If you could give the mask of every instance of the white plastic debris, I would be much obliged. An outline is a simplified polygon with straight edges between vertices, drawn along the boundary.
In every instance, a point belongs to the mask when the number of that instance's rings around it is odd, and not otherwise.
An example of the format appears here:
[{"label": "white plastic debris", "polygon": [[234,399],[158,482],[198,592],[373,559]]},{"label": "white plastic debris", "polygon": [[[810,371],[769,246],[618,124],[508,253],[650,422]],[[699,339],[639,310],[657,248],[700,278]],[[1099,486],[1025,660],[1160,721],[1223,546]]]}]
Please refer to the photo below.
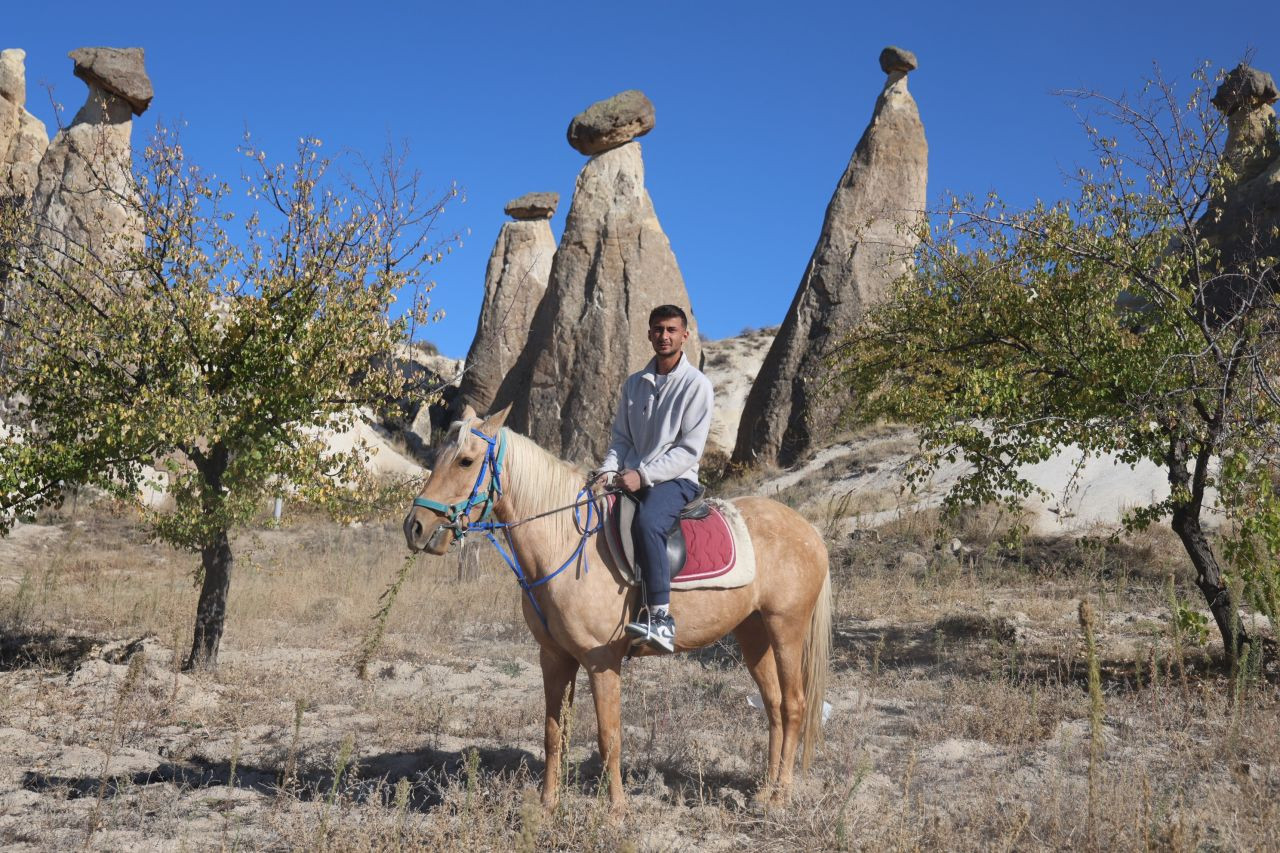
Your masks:
[{"label": "white plastic debris", "polygon": [[[759,693],[748,695],[747,701],[750,706],[758,710],[764,711],[765,709],[762,697]],[[822,722],[825,723],[831,715],[832,710],[832,706],[829,702],[823,701]]]}]

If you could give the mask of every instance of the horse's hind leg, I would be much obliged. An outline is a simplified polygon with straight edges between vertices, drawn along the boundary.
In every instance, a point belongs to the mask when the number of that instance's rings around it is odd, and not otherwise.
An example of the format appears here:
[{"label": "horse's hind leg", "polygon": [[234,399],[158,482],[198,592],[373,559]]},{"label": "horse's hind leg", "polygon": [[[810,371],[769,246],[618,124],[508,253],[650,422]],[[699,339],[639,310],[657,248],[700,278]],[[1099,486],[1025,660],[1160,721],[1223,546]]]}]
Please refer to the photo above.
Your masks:
[{"label": "horse's hind leg", "polygon": [[546,711],[545,724],[545,770],[542,791],[542,806],[549,811],[557,807],[560,790],[560,774],[563,748],[562,717],[572,706],[574,681],[580,665],[575,658],[557,650],[551,650],[544,646],[540,650],[540,662],[543,675]]},{"label": "horse's hind leg", "polygon": [[745,664],[758,687],[768,719],[769,737],[768,766],[764,784],[756,795],[756,799],[763,802],[768,800],[778,780],[783,742],[783,722],[782,695],[776,664],[762,618],[757,611],[741,623],[733,632],[742,651]]}]

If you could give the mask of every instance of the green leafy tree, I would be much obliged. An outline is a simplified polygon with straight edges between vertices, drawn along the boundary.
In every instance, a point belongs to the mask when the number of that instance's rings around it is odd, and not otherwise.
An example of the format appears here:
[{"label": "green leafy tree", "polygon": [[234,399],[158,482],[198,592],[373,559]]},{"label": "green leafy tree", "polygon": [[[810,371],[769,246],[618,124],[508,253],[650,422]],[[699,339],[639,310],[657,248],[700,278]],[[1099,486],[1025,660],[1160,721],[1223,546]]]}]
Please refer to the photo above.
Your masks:
[{"label": "green leafy tree", "polygon": [[[1246,221],[1225,222],[1222,214],[1240,177],[1233,164],[1244,160],[1218,154],[1226,119],[1210,106],[1208,73],[1201,70],[1185,99],[1158,76],[1133,99],[1071,92],[1098,157],[1097,167],[1077,173],[1075,198],[1014,211],[993,194],[982,204],[955,198],[932,229],[925,228],[915,270],[848,340],[837,365],[865,395],[857,416],[899,419],[918,425],[922,451],[914,475],[924,477],[944,461],[966,460],[973,466],[946,497],[948,507],[995,501],[1016,505],[1034,491],[1018,470],[1071,447],[1089,455],[1112,454],[1131,465],[1146,459],[1167,471],[1170,497],[1131,512],[1126,523],[1137,528],[1168,516],[1195,570],[1195,578],[1232,658],[1249,638],[1239,622],[1233,584],[1268,616],[1277,617],[1276,555],[1280,552],[1280,504],[1274,486],[1280,400],[1271,384],[1280,360],[1273,260],[1264,251],[1274,236]],[[1203,526],[1215,488],[1228,533],[1216,546]],[[1260,146],[1275,144],[1271,125]]]},{"label": "green leafy tree", "polygon": [[[396,353],[429,310],[424,269],[449,243],[428,236],[456,188],[429,197],[395,150],[376,165],[354,159],[351,173],[320,154],[320,140],[302,139],[290,164],[273,165],[261,151],[247,147],[243,182],[249,199],[233,205],[232,188],[188,161],[178,138],[161,129],[123,181],[105,173],[94,191],[129,227],[76,244],[19,206],[6,209],[0,238],[8,279],[0,399],[9,399],[8,428],[0,446],[0,525],[54,501],[70,486],[91,485],[133,501],[148,478],[162,471],[173,509],[146,513],[159,539],[200,554],[200,589],[188,667],[216,664],[233,564],[229,533],[261,510],[265,499],[285,488],[319,499],[360,480],[366,451],[329,452],[322,433],[352,427],[361,408],[427,390],[410,387],[415,378],[396,368]],[[391,319],[392,306],[402,294],[414,299],[399,319]]]}]

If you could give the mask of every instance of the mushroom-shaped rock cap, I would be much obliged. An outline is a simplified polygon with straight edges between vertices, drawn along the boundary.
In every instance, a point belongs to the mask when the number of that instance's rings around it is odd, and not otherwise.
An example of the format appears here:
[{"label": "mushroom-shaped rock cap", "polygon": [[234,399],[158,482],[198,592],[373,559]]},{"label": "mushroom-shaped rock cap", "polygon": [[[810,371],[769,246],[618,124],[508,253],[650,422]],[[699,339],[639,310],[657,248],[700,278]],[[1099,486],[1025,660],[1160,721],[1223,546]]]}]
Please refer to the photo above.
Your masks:
[{"label": "mushroom-shaped rock cap", "polygon": [[1253,68],[1242,63],[1228,74],[1210,102],[1227,116],[1241,109],[1251,110],[1266,104],[1274,103],[1280,95],[1271,74]]},{"label": "mushroom-shaped rock cap", "polygon": [[533,192],[521,196],[508,202],[504,209],[506,214],[517,220],[531,220],[550,219],[555,213],[559,199],[559,194],[552,192]]},{"label": "mushroom-shaped rock cap", "polygon": [[883,49],[879,56],[879,63],[883,71],[888,75],[896,72],[907,73],[918,68],[918,63],[915,54],[910,51],[894,46],[888,46]]},{"label": "mushroom-shaped rock cap", "polygon": [[640,90],[627,90],[608,99],[597,102],[575,117],[568,127],[567,136],[569,144],[581,153],[590,156],[615,148],[649,132],[655,125],[655,111],[652,103]]},{"label": "mushroom-shaped rock cap", "polygon": [[141,115],[148,107],[154,95],[153,87],[144,67],[144,50],[139,48],[84,47],[73,51],[68,55],[75,61],[74,74],[89,84],[95,84],[128,102],[135,115]]}]

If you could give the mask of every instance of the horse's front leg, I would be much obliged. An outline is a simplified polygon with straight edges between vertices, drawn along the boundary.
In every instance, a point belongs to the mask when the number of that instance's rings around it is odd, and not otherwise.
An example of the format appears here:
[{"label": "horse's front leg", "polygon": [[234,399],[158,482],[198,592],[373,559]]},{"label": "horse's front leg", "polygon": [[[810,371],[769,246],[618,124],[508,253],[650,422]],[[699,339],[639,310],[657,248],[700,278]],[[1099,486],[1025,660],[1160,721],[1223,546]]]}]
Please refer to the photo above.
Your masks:
[{"label": "horse's front leg", "polygon": [[549,811],[554,810],[559,801],[563,743],[562,719],[572,708],[574,681],[579,668],[579,661],[561,651],[542,646],[540,650],[540,662],[543,676],[546,712],[545,723],[545,770],[541,796],[543,808]]},{"label": "horse's front leg", "polygon": [[606,648],[601,654],[588,661],[590,681],[597,718],[599,750],[604,768],[603,782],[608,785],[611,809],[616,813],[623,810],[625,803],[621,772],[621,723],[620,719],[621,657]]}]

